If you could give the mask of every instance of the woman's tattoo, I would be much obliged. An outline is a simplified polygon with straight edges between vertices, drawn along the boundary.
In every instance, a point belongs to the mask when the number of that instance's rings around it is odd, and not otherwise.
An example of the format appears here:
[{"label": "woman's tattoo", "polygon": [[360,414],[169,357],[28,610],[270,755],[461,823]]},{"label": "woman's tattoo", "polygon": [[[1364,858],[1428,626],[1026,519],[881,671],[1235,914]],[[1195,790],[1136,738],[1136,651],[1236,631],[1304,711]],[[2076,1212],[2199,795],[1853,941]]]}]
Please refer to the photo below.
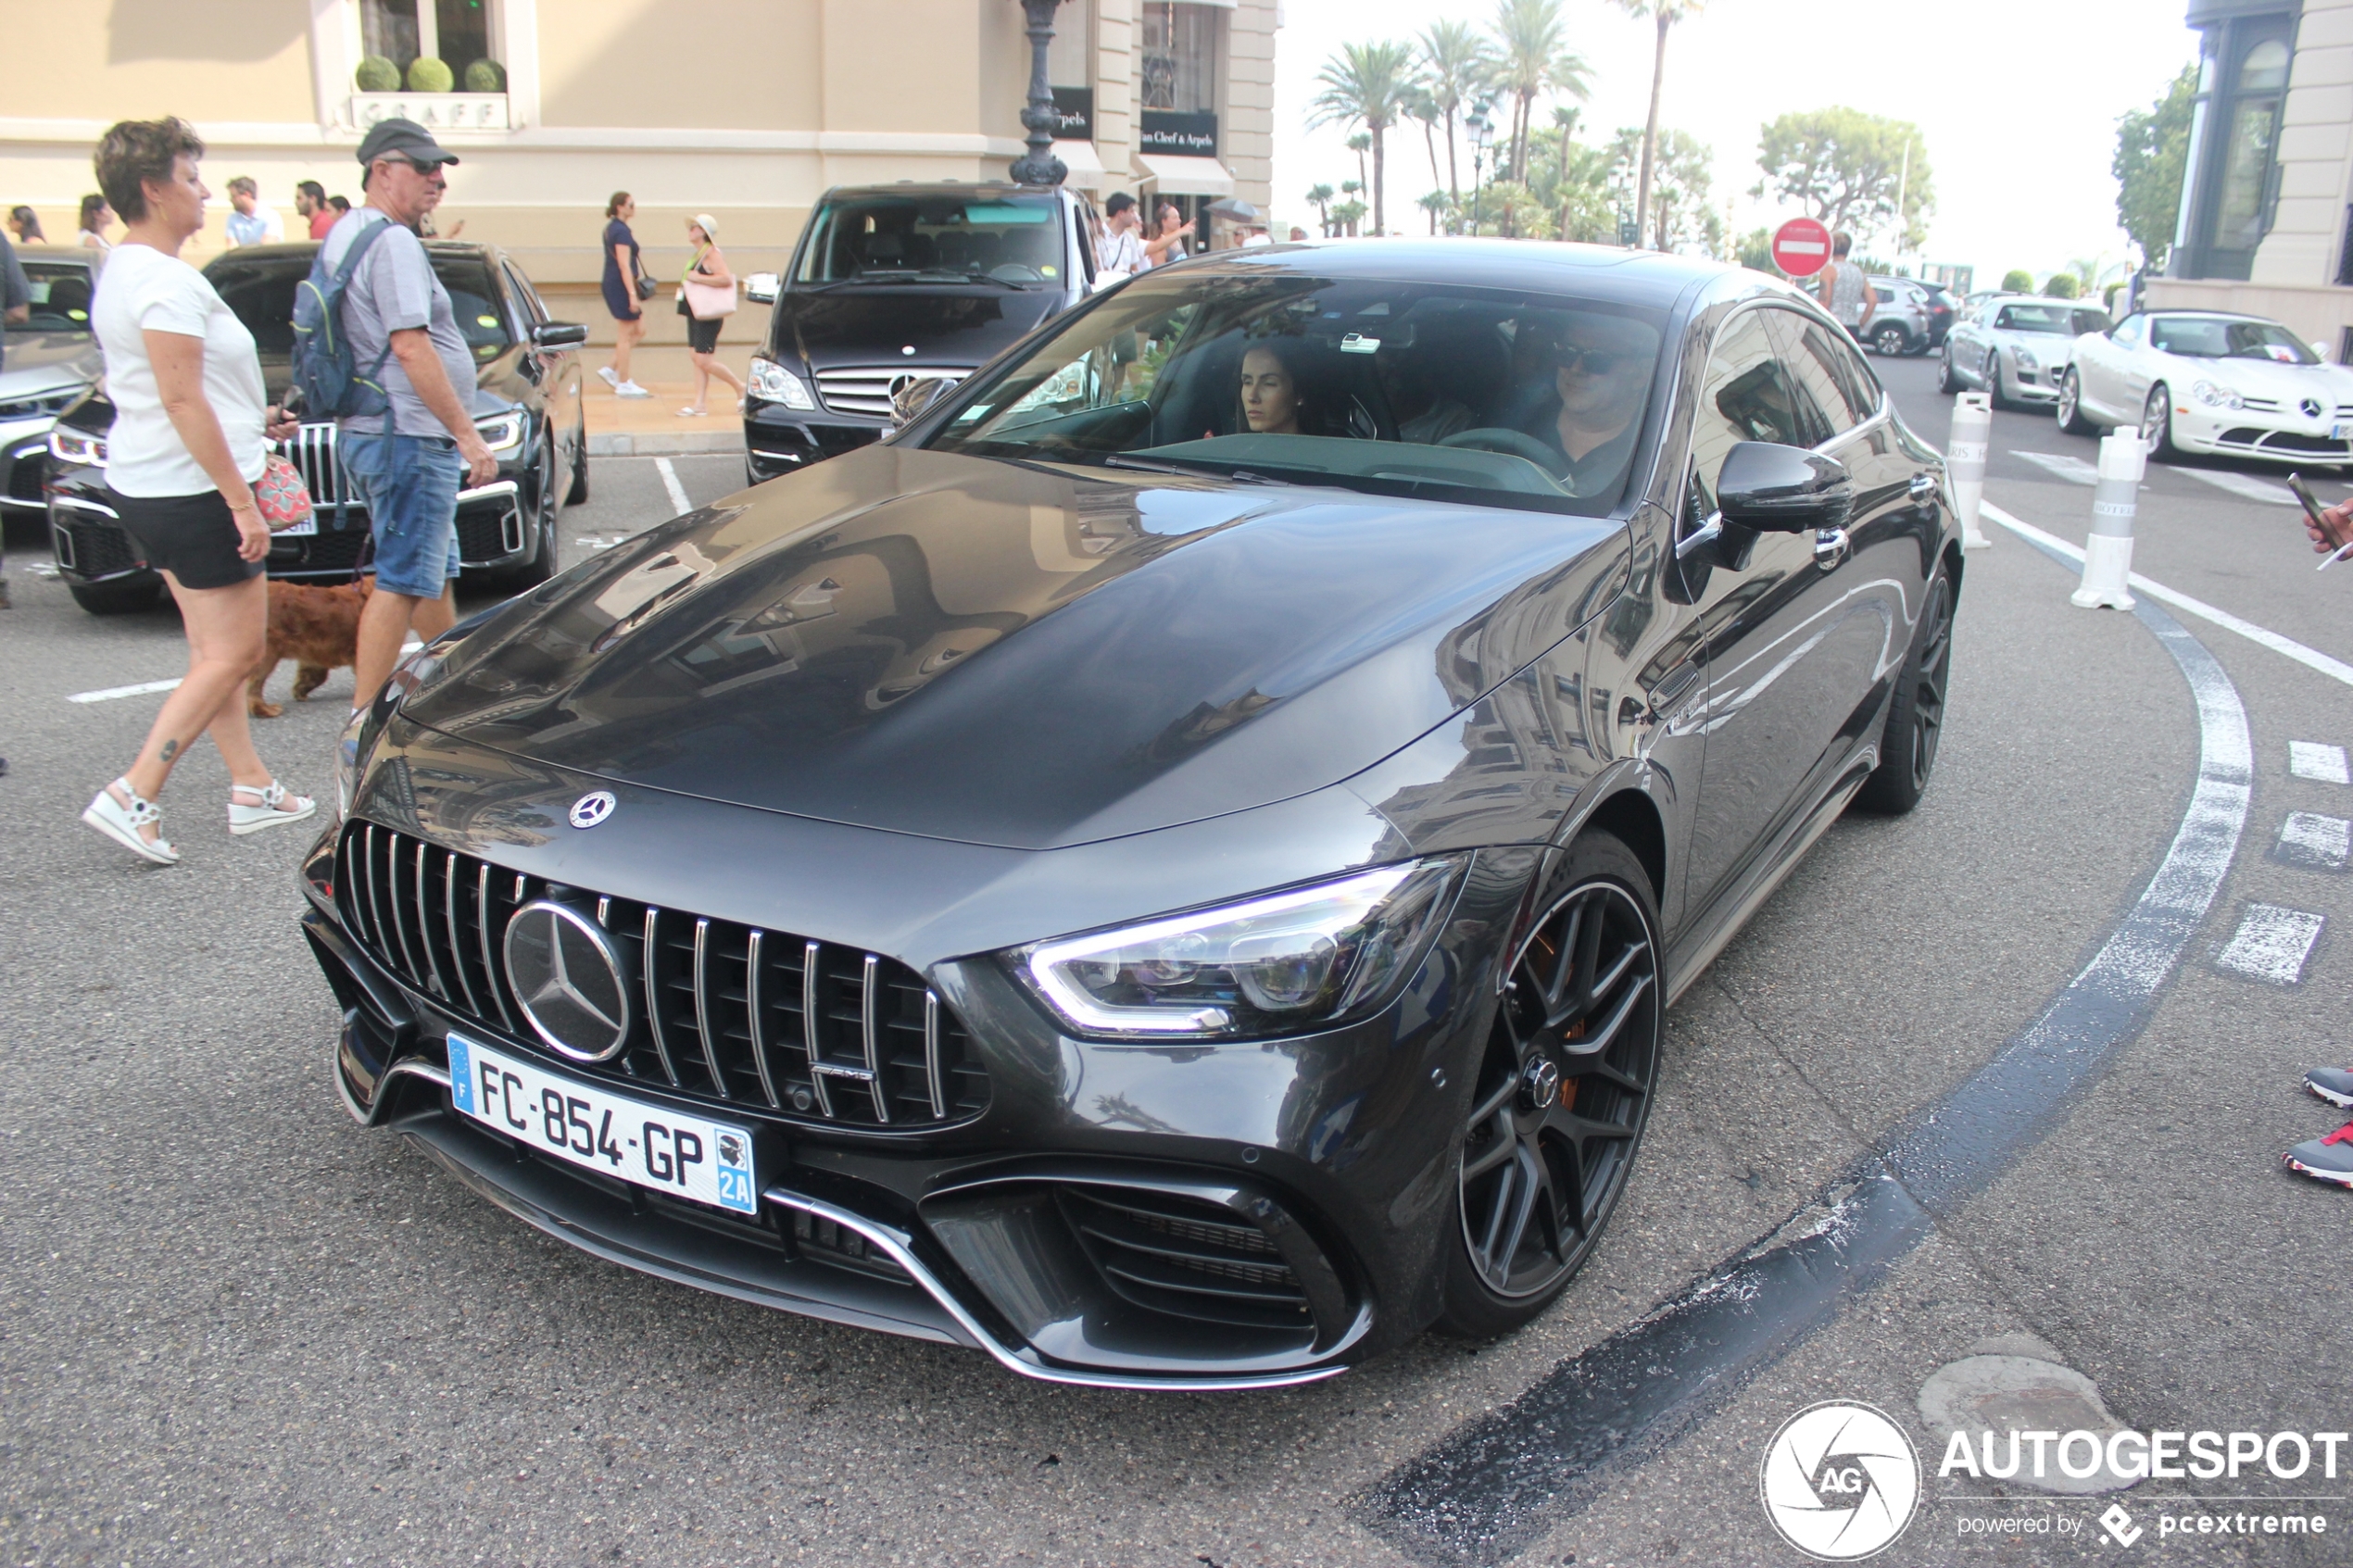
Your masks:
[{"label": "woman's tattoo", "polygon": [[167,739],[161,748],[160,756],[162,760],[169,761],[172,759],[179,748],[179,742],[175,739]]}]

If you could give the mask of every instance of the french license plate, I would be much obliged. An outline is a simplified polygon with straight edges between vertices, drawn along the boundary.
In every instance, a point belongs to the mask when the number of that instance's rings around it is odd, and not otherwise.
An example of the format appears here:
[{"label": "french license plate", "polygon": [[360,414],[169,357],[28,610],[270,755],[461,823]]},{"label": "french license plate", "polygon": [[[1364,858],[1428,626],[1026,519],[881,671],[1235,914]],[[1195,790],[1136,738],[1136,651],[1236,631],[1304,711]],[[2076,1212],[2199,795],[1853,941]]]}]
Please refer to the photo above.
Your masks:
[{"label": "french license plate", "polygon": [[273,531],[272,538],[308,537],[316,535],[318,532],[315,511],[310,517],[283,529]]},{"label": "french license plate", "polygon": [[642,1186],[748,1214],[757,1213],[759,1198],[749,1131],[650,1105],[566,1077],[453,1034],[447,1037],[452,1101],[461,1113],[558,1158]]},{"label": "french license plate", "polygon": [[2338,422],[2332,425],[2331,439],[2341,440],[2348,439],[2348,435],[2353,435],[2353,423]]}]

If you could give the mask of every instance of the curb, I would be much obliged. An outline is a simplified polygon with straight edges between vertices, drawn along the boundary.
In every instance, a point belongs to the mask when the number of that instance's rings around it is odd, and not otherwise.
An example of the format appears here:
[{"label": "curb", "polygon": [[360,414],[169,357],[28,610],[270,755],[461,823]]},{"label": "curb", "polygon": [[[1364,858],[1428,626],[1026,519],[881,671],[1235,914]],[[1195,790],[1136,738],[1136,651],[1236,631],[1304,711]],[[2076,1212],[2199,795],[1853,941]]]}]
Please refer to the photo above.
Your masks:
[{"label": "curb", "polygon": [[745,445],[740,430],[724,432],[683,432],[675,433],[591,433],[586,445],[590,456],[635,456],[741,454]]}]

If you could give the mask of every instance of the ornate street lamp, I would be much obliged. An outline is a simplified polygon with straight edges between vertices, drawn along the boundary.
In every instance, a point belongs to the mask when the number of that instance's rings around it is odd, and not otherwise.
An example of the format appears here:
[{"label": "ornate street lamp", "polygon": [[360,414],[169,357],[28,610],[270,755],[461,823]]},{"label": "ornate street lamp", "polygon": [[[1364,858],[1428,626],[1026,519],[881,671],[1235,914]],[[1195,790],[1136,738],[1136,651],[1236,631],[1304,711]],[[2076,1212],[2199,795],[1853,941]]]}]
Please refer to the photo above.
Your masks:
[{"label": "ornate street lamp", "polygon": [[1478,234],[1481,189],[1481,173],[1484,153],[1491,144],[1494,129],[1487,102],[1482,99],[1465,119],[1466,129],[1474,144],[1474,215],[1472,232],[1473,237]]},{"label": "ornate street lamp", "polygon": [[1048,52],[1053,34],[1054,12],[1063,0],[1020,0],[1026,12],[1027,31],[1033,54],[1027,105],[1019,119],[1027,131],[1027,153],[1010,167],[1012,180],[1025,185],[1058,186],[1064,181],[1068,169],[1052,152],[1053,132],[1059,124],[1049,79]]}]

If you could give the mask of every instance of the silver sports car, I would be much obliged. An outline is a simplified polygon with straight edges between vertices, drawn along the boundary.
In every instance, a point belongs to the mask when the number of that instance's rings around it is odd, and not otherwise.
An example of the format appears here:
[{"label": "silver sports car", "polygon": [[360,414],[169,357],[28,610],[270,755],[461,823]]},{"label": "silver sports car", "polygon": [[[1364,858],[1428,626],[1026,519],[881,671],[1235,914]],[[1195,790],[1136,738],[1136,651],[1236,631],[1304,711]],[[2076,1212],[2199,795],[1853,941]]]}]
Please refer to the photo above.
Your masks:
[{"label": "silver sports car", "polygon": [[1997,295],[1964,314],[1954,325],[1944,346],[1939,390],[1947,394],[1971,388],[1988,391],[1996,408],[2019,403],[2049,404],[2057,399],[2078,335],[2107,331],[2108,319],[2095,305],[2031,295]]}]

